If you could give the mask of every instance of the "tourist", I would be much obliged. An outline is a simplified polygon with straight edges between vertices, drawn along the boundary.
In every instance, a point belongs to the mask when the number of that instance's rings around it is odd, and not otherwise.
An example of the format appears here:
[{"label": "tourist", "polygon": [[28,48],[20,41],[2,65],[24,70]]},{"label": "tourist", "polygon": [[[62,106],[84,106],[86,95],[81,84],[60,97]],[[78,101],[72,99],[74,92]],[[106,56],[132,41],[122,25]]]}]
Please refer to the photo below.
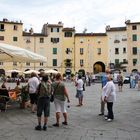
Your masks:
[{"label": "tourist", "polygon": [[56,76],[56,78],[55,82],[52,83],[53,91],[54,99],[54,103],[56,111],[56,123],[52,125],[54,126],[57,127],[59,127],[60,123],[60,117],[61,113],[63,113],[64,121],[61,123],[64,125],[68,125],[67,114],[67,112],[65,103],[66,97],[67,99],[68,104],[70,102],[68,94],[65,86],[63,82],[62,81],[62,77],[60,73],[59,72]]},{"label": "tourist", "polygon": [[39,84],[40,83],[38,77],[37,79],[37,74],[33,72],[31,73],[31,77],[28,81],[28,89],[30,98],[31,108],[31,112],[34,113],[35,113],[36,109],[35,111],[36,108],[37,100],[37,95],[36,94],[37,88]]},{"label": "tourist", "polygon": [[42,129],[41,124],[41,120],[42,112],[44,112],[44,121],[43,130],[47,130],[47,126],[48,118],[50,114],[50,101],[51,89],[51,85],[49,81],[48,80],[48,76],[46,75],[45,74],[42,78],[42,80],[38,87],[37,92],[38,97],[37,108],[37,110],[38,124],[35,128],[35,130],[40,130]]},{"label": "tourist", "polygon": [[84,83],[82,79],[82,76],[80,75],[79,74],[78,79],[79,80],[75,81],[76,91],[76,98],[78,98],[79,104],[77,106],[79,107],[83,105],[83,87]]},{"label": "tourist", "polygon": [[119,74],[117,77],[118,84],[119,92],[122,92],[123,82],[123,77],[120,71]]},{"label": "tourist", "polygon": [[113,108],[113,104],[116,99],[116,90],[114,82],[113,84],[113,80],[110,74],[107,78],[108,80],[107,84],[105,86],[105,90],[106,88],[105,93],[104,101],[107,102],[107,106],[108,114],[105,118],[108,122],[112,121],[114,118]]},{"label": "tourist", "polygon": [[110,74],[110,70],[106,70],[105,74],[103,74],[101,78],[103,79],[101,79],[102,85],[102,94],[100,100],[101,106],[100,111],[101,113],[97,115],[102,116],[106,114],[104,114],[105,110],[105,103],[103,99],[105,95],[105,90],[107,89],[104,88],[107,83],[108,79],[107,81],[107,78]]}]

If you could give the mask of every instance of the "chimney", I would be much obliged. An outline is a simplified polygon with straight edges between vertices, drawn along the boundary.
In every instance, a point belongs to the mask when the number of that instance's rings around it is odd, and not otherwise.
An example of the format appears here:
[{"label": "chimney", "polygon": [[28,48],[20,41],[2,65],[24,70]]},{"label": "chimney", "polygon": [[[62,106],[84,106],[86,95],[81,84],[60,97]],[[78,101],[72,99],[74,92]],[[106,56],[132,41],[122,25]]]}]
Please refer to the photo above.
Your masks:
[{"label": "chimney", "polygon": [[29,34],[33,34],[33,28],[30,28],[29,32],[31,33]]}]

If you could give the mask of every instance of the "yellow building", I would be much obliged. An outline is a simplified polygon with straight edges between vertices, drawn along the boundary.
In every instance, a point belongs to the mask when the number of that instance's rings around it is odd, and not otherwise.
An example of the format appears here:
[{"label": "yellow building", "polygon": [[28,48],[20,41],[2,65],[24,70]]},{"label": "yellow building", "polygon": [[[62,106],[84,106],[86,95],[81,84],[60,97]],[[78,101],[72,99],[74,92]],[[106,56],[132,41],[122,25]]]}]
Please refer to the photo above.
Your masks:
[{"label": "yellow building", "polygon": [[[130,71],[136,70],[140,71],[140,41],[138,37],[140,34],[139,30],[140,28],[140,22],[131,23],[129,20],[125,22],[126,27],[111,28],[104,33],[75,33],[75,28],[63,27],[64,26],[62,22],[58,22],[57,24],[47,24],[49,23],[43,25],[41,33],[34,33],[32,27],[28,32],[23,30],[23,23],[20,21],[8,21],[7,19],[3,19],[3,21],[0,21],[0,42],[5,43],[26,49],[34,52],[44,56],[47,58],[47,63],[32,63],[28,62],[24,63],[14,62],[9,63],[0,61],[0,74],[4,70],[6,71],[10,69],[18,69],[24,71],[28,69],[44,70],[51,69],[55,69],[59,71],[63,74],[64,73],[69,74],[81,71],[85,73],[90,72],[88,73],[93,73],[104,72],[109,66],[110,62],[115,63],[116,59],[120,59],[120,63],[121,62],[128,59],[127,72],[132,72]],[[114,44],[114,40],[116,40],[116,37],[119,37],[119,41],[122,41],[122,43]],[[120,56],[117,55],[113,55],[120,46]],[[124,51],[126,53],[121,53]]]},{"label": "yellow building", "polygon": [[104,72],[106,68],[108,63],[107,60],[108,54],[107,39],[107,35],[104,33],[76,33],[75,36],[75,71],[78,72],[79,70],[82,71],[92,73]]},{"label": "yellow building", "polygon": [[[7,19],[3,19],[3,21],[0,21],[0,41],[1,43],[5,43],[16,46],[20,47],[24,47],[22,46],[23,42],[22,43],[23,38],[22,36],[23,30],[23,24],[20,20],[19,22],[17,21],[13,22],[15,21],[10,21]],[[0,60],[0,68],[3,74],[3,70],[13,69],[19,66],[20,66],[20,64],[16,62],[8,63],[10,62],[1,62]]]},{"label": "yellow building", "polygon": [[127,37],[128,41],[127,39],[128,49],[128,65],[129,63],[128,68],[129,72],[136,71],[140,71],[140,37],[139,39],[140,33],[140,22],[132,22],[129,20],[128,20],[124,23],[126,23],[127,31]]}]

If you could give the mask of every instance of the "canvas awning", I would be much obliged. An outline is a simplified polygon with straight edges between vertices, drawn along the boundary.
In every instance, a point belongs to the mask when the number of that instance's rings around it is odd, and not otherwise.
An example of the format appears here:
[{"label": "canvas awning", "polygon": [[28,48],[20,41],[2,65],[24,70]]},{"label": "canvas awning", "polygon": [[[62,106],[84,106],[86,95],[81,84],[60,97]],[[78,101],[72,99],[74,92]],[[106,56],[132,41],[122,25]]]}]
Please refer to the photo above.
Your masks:
[{"label": "canvas awning", "polygon": [[34,62],[32,63],[39,62],[46,62],[47,60],[47,58],[43,56],[33,52],[27,50],[22,48],[7,44],[3,43],[0,43],[0,61],[11,62]]}]

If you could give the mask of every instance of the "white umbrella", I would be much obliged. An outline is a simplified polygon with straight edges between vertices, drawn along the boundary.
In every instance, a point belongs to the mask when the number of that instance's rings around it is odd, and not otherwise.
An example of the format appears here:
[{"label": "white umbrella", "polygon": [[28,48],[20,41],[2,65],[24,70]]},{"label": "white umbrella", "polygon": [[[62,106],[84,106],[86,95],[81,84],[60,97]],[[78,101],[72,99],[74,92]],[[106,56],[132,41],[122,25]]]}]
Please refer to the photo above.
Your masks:
[{"label": "white umbrella", "polygon": [[33,72],[37,74],[40,74],[40,72],[36,70],[29,70],[22,73],[27,74],[31,74]]},{"label": "white umbrella", "polygon": [[9,70],[5,72],[12,73],[22,73],[22,71],[16,70]]},{"label": "white umbrella", "polygon": [[27,50],[22,48],[10,45],[4,43],[0,43],[0,61],[13,62],[13,61],[18,62],[34,62],[32,63],[37,62],[44,62],[48,61],[45,59],[47,58],[43,56],[33,52]]},{"label": "white umbrella", "polygon": [[55,74],[60,73],[58,71],[51,69],[49,70],[45,70],[46,75],[47,74],[51,74],[49,73]]}]

